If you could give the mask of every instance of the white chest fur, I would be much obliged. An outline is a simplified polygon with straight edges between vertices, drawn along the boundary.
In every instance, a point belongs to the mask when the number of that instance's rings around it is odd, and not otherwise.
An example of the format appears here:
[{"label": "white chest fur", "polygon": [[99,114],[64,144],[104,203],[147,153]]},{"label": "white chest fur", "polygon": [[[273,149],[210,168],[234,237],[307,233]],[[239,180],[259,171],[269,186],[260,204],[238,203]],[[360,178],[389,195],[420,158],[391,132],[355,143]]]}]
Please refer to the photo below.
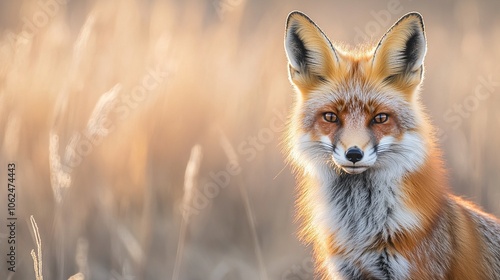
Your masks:
[{"label": "white chest fur", "polygon": [[387,242],[395,233],[419,227],[419,219],[417,215],[409,211],[402,200],[401,180],[399,176],[390,176],[387,172],[369,171],[356,175],[341,175],[324,177],[316,190],[312,192],[312,196],[314,208],[313,223],[323,230],[323,239],[334,235],[336,243],[342,254],[330,257],[327,265],[332,276],[342,271],[349,275],[349,267],[354,264],[377,278],[403,279],[407,276],[409,269],[409,264],[401,255],[390,253],[386,250],[372,249],[380,238]]}]

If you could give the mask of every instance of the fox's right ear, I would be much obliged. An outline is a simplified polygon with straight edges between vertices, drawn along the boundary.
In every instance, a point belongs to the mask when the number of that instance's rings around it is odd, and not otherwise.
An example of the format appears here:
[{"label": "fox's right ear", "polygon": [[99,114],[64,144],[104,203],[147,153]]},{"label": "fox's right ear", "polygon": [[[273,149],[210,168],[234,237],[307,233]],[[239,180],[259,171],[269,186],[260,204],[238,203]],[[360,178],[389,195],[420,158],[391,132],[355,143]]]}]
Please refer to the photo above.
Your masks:
[{"label": "fox's right ear", "polygon": [[296,85],[300,87],[310,85],[316,81],[320,81],[333,72],[339,63],[339,59],[336,51],[330,41],[317,25],[308,17],[304,14],[295,10],[289,14],[286,25],[285,42],[285,49],[289,64],[289,72],[291,81]]},{"label": "fox's right ear", "polygon": [[383,77],[385,82],[395,84],[402,88],[413,88],[420,84],[423,74],[423,63],[427,48],[422,16],[419,13],[413,12],[407,14],[397,21],[382,38],[375,49],[372,62],[373,67],[379,76]]}]

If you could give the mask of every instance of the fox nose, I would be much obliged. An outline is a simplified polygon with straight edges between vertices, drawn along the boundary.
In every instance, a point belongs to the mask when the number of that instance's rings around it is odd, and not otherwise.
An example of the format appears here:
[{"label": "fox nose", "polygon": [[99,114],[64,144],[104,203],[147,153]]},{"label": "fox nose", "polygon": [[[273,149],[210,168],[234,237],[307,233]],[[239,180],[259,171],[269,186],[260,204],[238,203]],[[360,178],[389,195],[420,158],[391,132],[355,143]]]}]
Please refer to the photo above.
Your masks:
[{"label": "fox nose", "polygon": [[359,148],[356,146],[349,148],[346,152],[345,157],[350,161],[353,163],[359,162],[363,157],[363,151]]}]

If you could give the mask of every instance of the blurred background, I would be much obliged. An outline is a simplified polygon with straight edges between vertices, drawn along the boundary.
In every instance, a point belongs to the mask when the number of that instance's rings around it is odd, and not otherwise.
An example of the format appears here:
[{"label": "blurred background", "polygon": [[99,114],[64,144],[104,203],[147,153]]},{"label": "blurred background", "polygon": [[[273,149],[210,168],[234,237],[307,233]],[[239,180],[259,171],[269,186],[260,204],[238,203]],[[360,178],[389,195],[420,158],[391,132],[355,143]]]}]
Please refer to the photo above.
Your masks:
[{"label": "blurred background", "polygon": [[[272,279],[313,279],[310,250],[296,239],[297,225],[294,221],[294,179],[279,149],[284,125],[294,95],[287,78],[287,63],[283,48],[285,16],[292,10],[305,11],[336,42],[352,45],[363,42],[375,43],[398,18],[409,11],[419,11],[424,16],[428,42],[425,79],[422,98],[439,132],[454,192],[479,204],[487,211],[500,216],[500,109],[500,30],[500,1],[421,1],[399,0],[355,1],[310,1],[216,0],[202,1],[148,0],[96,1],[64,0],[0,1],[0,200],[0,279],[36,279],[35,269],[46,279],[169,279],[205,280]],[[16,163],[16,273],[8,273],[7,185],[8,174],[7,163]],[[38,225],[41,248],[36,241],[37,232],[30,219],[31,214]],[[32,249],[39,267],[34,269]]]}]

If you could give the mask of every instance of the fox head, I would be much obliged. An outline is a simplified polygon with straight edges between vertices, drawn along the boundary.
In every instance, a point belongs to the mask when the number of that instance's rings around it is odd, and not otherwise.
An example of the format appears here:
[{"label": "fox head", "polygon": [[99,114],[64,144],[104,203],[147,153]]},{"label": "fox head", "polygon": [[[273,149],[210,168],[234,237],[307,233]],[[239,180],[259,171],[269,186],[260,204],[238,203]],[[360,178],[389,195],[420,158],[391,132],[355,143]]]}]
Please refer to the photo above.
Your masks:
[{"label": "fox head", "polygon": [[426,118],[418,97],[419,87],[423,78],[423,63],[426,52],[426,41],[422,16],[417,13],[410,13],[404,16],[393,25],[373,48],[359,47],[348,51],[334,45],[314,22],[301,12],[292,12],[287,18],[285,38],[285,49],[289,64],[289,78],[297,93],[294,113],[290,123],[289,144],[291,159],[308,170],[324,170],[323,166],[342,174],[359,174],[369,170],[388,168],[403,170],[415,169],[425,159],[428,134]]}]

